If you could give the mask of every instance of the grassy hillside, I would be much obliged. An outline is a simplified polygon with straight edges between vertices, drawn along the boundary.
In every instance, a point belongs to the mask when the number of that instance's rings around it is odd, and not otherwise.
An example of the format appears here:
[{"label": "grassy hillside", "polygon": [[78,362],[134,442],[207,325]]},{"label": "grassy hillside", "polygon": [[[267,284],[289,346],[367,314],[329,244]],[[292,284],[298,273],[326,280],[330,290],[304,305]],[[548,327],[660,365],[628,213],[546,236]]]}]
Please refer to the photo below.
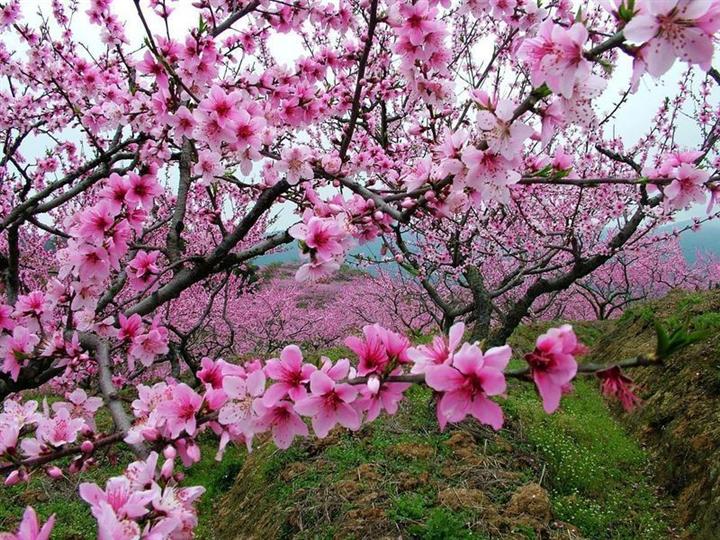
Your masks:
[{"label": "grassy hillside", "polygon": [[644,406],[625,418],[628,424],[649,448],[658,480],[678,500],[676,520],[690,528],[690,537],[700,539],[720,539],[720,290],[701,293],[676,292],[661,300],[636,306],[624,314],[613,330],[599,341],[593,351],[594,360],[601,361],[652,351],[655,342],[653,322],[656,318],[668,326],[680,325],[708,332],[706,339],[672,356],[662,369],[637,369],[632,375],[643,387]]},{"label": "grassy hillside", "polygon": [[[397,416],[383,418],[356,433],[334,432],[325,440],[303,440],[284,452],[262,443],[250,456],[238,448],[229,452],[221,463],[214,462],[215,441],[202,441],[203,461],[188,471],[187,484],[203,484],[208,491],[201,500],[199,539],[259,538],[314,538],[523,539],[667,539],[681,534],[672,528],[674,511],[668,499],[659,494],[652,480],[650,455],[620,425],[598,393],[594,380],[579,380],[574,394],[564,398],[561,412],[546,416],[532,386],[513,380],[503,407],[508,417],[505,427],[498,434],[470,420],[443,433],[438,430],[430,391],[414,387]],[[101,457],[100,467],[78,477],[52,481],[38,476],[29,485],[0,490],[0,530],[12,529],[26,504],[34,504],[43,517],[58,512],[57,539],[93,538],[97,530],[85,504],[76,496],[78,482],[91,479],[100,483],[119,470],[127,456],[110,454]],[[511,340],[517,351],[527,351],[542,328],[521,328]],[[606,343],[601,337],[607,326],[583,323],[576,327],[584,341]],[[333,358],[345,355],[345,350],[325,351]]]},{"label": "grassy hillside", "polygon": [[[592,381],[578,381],[575,394],[564,400],[563,410],[552,416],[545,415],[532,388],[516,381],[509,390],[505,408],[509,417],[506,427],[497,434],[470,421],[441,434],[438,429],[428,390],[411,388],[408,400],[396,417],[385,418],[355,433],[335,432],[326,440],[305,440],[283,453],[263,445],[246,459],[231,490],[215,504],[211,538],[374,538],[471,539],[572,538],[611,539],[664,539],[676,536],[667,519],[669,502],[659,496],[648,478],[648,456],[614,419]],[[521,331],[515,338],[516,345],[527,344],[538,329]],[[585,340],[593,340],[599,330],[586,326]]]}]

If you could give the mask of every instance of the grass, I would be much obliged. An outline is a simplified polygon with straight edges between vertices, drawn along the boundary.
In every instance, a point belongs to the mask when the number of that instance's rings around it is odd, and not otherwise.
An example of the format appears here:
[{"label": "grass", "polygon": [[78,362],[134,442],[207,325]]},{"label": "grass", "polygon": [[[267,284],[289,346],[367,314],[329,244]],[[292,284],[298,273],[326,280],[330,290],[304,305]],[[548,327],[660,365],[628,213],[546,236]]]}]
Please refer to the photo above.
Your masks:
[{"label": "grass", "polygon": [[606,358],[625,358],[654,351],[656,337],[652,323],[657,319],[667,328],[678,327],[705,333],[704,339],[674,354],[665,360],[663,369],[638,369],[629,373],[640,386],[644,405],[630,415],[623,416],[623,422],[641,439],[651,456],[655,481],[678,501],[673,515],[675,522],[684,527],[687,536],[695,538],[720,538],[720,499],[717,495],[720,485],[717,465],[720,461],[720,435],[717,412],[720,408],[720,290],[700,292],[674,291],[665,298],[635,306],[627,311],[616,328],[601,339],[593,351],[593,360],[602,362]]},{"label": "grass", "polygon": [[[214,460],[217,443],[209,436],[201,439],[202,461],[186,471],[185,485],[203,485],[207,490],[199,502],[198,539],[228,538],[245,531],[254,531],[259,538],[344,538],[375,537],[393,530],[407,538],[436,539],[536,538],[537,529],[521,520],[505,518],[505,509],[513,492],[527,483],[540,481],[550,492],[555,519],[576,525],[587,539],[652,540],[668,537],[665,512],[646,473],[648,458],[636,441],[619,426],[591,380],[580,380],[574,394],[563,399],[562,409],[551,417],[545,414],[532,386],[515,381],[502,405],[509,420],[499,435],[470,421],[460,428],[470,435],[470,453],[460,456],[450,442],[456,431],[439,432],[428,388],[412,387],[407,393],[408,399],[396,417],[384,417],[356,433],[334,432],[326,441],[304,440],[281,452],[265,444],[248,456],[243,449],[230,447],[221,463]],[[12,529],[26,504],[33,504],[43,518],[57,513],[56,539],[90,538],[96,535],[96,525],[86,504],[76,496],[79,481],[93,481],[102,485],[107,478],[120,472],[129,455],[104,455],[98,467],[71,479],[52,480],[38,476],[28,484],[0,491],[0,530]],[[487,498],[489,509],[472,506],[451,507],[441,501],[444,489],[471,489]],[[531,349],[536,335],[545,328],[521,328],[512,339],[515,349],[524,352]],[[578,330],[585,342],[593,343],[605,330],[592,325],[579,325]],[[334,360],[348,355],[346,348],[339,347],[321,352]],[[702,315],[697,324],[716,325],[715,318]],[[308,359],[317,363],[320,353]]]},{"label": "grass", "polygon": [[[439,492],[449,487],[482,489],[500,515],[513,490],[528,482],[542,480],[550,491],[555,518],[575,525],[586,537],[595,539],[648,540],[667,538],[668,527],[662,501],[658,499],[646,474],[649,459],[637,443],[618,425],[591,381],[578,381],[575,394],[564,399],[562,411],[551,416],[544,414],[534,390],[526,385],[513,388],[503,406],[509,417],[509,429],[499,437],[472,424],[466,425],[478,440],[477,454],[489,462],[462,463],[447,445],[452,432],[440,433],[428,405],[429,393],[425,389],[411,388],[407,405],[396,418],[384,418],[356,434],[341,433],[329,444],[302,443],[285,452],[261,454],[249,466],[261,469],[254,485],[233,490],[223,504],[244,509],[252,506],[245,499],[262,488],[264,504],[269,504],[281,525],[278,529],[253,529],[260,537],[303,538],[345,537],[348,531],[344,528],[361,510],[376,506],[388,510],[374,518],[379,526],[392,527],[408,538],[499,538],[483,522],[485,517],[472,508],[450,509],[439,503]],[[534,539],[536,530],[521,522],[498,525],[503,534],[519,534]],[[517,469],[517,461],[528,455],[541,458],[535,468]],[[487,480],[507,473],[515,476],[507,484],[493,488]],[[420,485],[405,490],[400,479],[408,476],[425,479]],[[422,455],[403,455],[396,450],[403,445],[424,450]],[[249,515],[239,526],[256,522],[260,516]],[[288,479],[287,471],[295,471]]]},{"label": "grass", "polygon": [[596,390],[594,381],[578,380],[573,395],[564,398],[560,410],[551,416],[545,414],[539,406],[535,392],[529,388],[513,388],[504,408],[521,427],[527,447],[542,454],[548,468],[547,474],[556,518],[576,525],[586,536],[595,539],[611,538],[624,539],[656,539],[667,538],[667,522],[646,472],[648,467],[648,457],[638,444],[613,418],[606,404]]}]

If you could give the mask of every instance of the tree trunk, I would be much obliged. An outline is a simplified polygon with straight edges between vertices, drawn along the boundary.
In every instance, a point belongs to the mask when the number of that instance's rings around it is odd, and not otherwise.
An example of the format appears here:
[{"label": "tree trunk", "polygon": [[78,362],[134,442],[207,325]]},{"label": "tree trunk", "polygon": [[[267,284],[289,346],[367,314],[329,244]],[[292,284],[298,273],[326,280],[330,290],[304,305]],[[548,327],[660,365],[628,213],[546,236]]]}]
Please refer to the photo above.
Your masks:
[{"label": "tree trunk", "polygon": [[483,277],[479,270],[476,266],[471,266],[466,270],[465,275],[471,290],[473,298],[473,306],[472,317],[474,321],[471,332],[470,341],[483,341],[489,336],[492,311],[492,301],[485,286]]}]

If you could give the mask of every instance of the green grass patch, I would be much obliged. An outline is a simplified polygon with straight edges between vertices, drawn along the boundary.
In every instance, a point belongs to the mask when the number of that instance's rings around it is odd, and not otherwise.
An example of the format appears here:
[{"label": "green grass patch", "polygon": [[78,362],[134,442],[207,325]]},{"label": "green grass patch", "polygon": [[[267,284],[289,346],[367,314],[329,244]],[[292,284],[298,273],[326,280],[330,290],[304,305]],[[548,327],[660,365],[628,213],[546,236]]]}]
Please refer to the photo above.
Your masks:
[{"label": "green grass patch", "polygon": [[638,444],[614,419],[592,380],[577,380],[573,395],[564,397],[560,409],[552,415],[545,414],[535,390],[525,385],[512,385],[504,408],[520,427],[529,449],[539,452],[547,464],[546,484],[550,486],[556,518],[576,525],[587,537],[595,539],[659,539],[667,537],[667,525],[650,481],[647,476],[648,457]]}]

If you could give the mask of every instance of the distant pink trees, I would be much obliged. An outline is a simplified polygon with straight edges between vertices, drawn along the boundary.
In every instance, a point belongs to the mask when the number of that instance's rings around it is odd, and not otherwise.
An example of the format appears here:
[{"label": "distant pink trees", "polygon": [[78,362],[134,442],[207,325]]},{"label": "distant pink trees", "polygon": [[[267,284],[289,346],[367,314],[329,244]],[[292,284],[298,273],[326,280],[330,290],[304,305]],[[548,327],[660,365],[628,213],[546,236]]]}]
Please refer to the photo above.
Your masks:
[{"label": "distant pink trees", "polygon": [[586,278],[579,280],[567,290],[540,303],[540,309],[532,316],[545,319],[563,318],[570,320],[601,320],[619,316],[631,303],[663,296],[673,289],[700,290],[712,288],[719,281],[718,272],[720,260],[711,253],[698,253],[693,263],[688,262],[680,246],[677,236],[669,235],[649,242],[644,246],[619,254]]},{"label": "distant pink trees", "polygon": [[280,268],[274,277],[264,278],[229,300],[224,321],[217,320],[222,335],[223,321],[227,327],[225,334],[232,327],[233,333],[232,346],[234,354],[271,354],[294,342],[309,350],[341,345],[343,338],[364,325],[377,322],[392,330],[413,334],[418,334],[431,330],[434,325],[432,308],[422,303],[424,299],[414,282],[383,272],[372,275],[355,271],[343,272],[331,279],[311,284],[300,284],[291,276],[282,276],[284,269]]}]

